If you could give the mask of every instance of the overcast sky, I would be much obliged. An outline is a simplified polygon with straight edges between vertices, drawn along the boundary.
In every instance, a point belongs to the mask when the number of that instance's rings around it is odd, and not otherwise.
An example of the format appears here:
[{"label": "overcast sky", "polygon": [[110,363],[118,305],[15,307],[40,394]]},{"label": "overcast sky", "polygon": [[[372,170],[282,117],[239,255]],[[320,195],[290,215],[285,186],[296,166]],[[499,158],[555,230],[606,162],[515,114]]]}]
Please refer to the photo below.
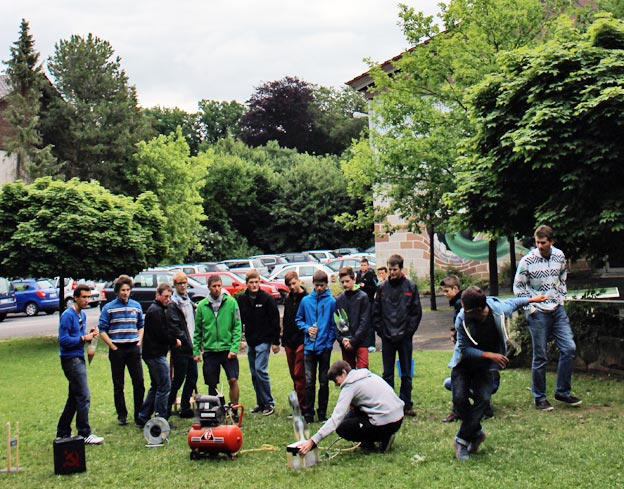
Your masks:
[{"label": "overcast sky", "polygon": [[[17,40],[21,18],[27,19],[42,61],[53,55],[55,42],[75,34],[85,36],[90,33],[110,42],[130,80],[137,88],[140,104],[145,107],[157,105],[195,111],[199,99],[246,101],[258,84],[293,75],[312,83],[336,87],[368,70],[363,58],[384,61],[403,51],[408,45],[398,25],[398,0],[106,0],[0,0],[0,60],[8,60],[10,46]],[[406,4],[430,14],[437,11],[436,0],[402,0]]]}]

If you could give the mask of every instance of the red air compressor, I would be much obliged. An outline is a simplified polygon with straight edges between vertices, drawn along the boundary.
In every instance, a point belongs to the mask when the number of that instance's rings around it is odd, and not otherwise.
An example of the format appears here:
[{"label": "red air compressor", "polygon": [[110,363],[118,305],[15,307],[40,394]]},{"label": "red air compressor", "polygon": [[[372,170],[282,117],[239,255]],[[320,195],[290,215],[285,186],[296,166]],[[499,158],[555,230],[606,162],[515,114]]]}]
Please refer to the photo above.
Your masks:
[{"label": "red air compressor", "polygon": [[[206,456],[216,456],[220,453],[225,453],[231,460],[241,448],[244,441],[240,427],[243,419],[244,409],[242,405],[225,405],[223,396],[199,395],[195,395],[195,402],[197,415],[188,434],[188,444],[191,449],[190,460],[196,460]],[[240,409],[240,413],[236,410]]]}]

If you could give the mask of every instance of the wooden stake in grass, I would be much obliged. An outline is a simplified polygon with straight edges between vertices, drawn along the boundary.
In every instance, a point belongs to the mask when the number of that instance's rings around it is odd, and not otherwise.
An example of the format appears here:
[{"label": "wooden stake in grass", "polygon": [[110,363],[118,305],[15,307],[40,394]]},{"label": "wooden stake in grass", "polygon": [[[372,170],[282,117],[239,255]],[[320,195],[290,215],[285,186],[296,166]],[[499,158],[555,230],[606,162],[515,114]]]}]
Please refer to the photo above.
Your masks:
[{"label": "wooden stake in grass", "polygon": [[[7,421],[6,426],[6,435],[7,457],[7,465],[6,469],[2,469],[0,472],[4,473],[17,472],[21,470],[19,466],[19,422],[16,422],[15,438],[11,438],[11,423]],[[12,465],[12,451],[15,447],[15,466]]]}]

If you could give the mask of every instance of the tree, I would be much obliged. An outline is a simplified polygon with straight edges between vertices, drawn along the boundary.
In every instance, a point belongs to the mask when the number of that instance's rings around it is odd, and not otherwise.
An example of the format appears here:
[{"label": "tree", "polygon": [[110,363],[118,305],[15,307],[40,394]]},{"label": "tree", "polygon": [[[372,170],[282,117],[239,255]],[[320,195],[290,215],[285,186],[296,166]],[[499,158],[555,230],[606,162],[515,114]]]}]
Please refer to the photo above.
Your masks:
[{"label": "tree", "polygon": [[313,86],[312,123],[311,146],[311,152],[318,155],[324,155],[329,154],[340,155],[350,146],[352,141],[359,138],[363,134],[368,135],[368,126],[366,118],[354,118],[353,113],[358,112],[365,112],[367,105],[365,98],[361,94],[346,87],[338,90],[320,86]]},{"label": "tree", "polygon": [[210,232],[223,234],[228,240],[218,240],[223,246],[220,258],[231,257],[232,253],[227,249],[228,245],[237,248],[241,251],[254,249],[258,251],[269,249],[274,239],[271,232],[272,224],[271,210],[274,205],[274,199],[279,190],[276,181],[276,176],[272,169],[265,165],[258,165],[235,153],[222,152],[211,149],[204,154],[208,161],[208,172],[202,192],[204,199],[204,212],[207,217],[206,227]]},{"label": "tree", "polygon": [[217,101],[202,99],[198,104],[199,109],[198,116],[201,124],[202,140],[208,144],[213,144],[220,140],[228,137],[237,138],[241,136],[240,121],[246,110],[245,106],[235,101]]},{"label": "tree", "polygon": [[[402,4],[400,16],[404,32],[413,47],[395,63],[399,71],[389,76],[378,67],[372,70],[376,85],[373,118],[375,128],[374,146],[379,148],[382,191],[388,210],[406,217],[413,231],[419,232],[418,223],[423,223],[429,234],[433,247],[433,233],[447,224],[449,215],[457,211],[445,205],[443,195],[452,192],[455,186],[455,163],[465,138],[474,133],[474,126],[468,111],[468,96],[472,87],[497,68],[496,53],[537,42],[544,34],[548,9],[539,0],[452,0],[441,4],[440,23],[433,18]],[[433,250],[430,254],[430,290],[434,298]]]},{"label": "tree", "polygon": [[362,96],[346,89],[336,90],[311,84],[295,77],[286,77],[280,80],[266,83],[256,88],[248,103],[249,109],[240,119],[241,139],[251,146],[262,146],[273,140],[278,142],[281,147],[296,148],[299,152],[320,155],[332,154],[339,155],[350,145],[352,139],[358,138],[366,126],[365,121],[353,118],[353,112],[362,111],[366,104]]},{"label": "tree", "polygon": [[179,126],[176,131],[168,136],[161,135],[148,142],[138,142],[135,158],[137,173],[131,180],[141,192],[152,191],[158,198],[162,212],[166,221],[164,231],[167,237],[160,245],[160,254],[159,259],[160,263],[181,262],[199,243],[199,235],[202,228],[201,224],[205,217],[203,210],[203,200],[200,191],[206,175],[207,162],[205,157],[190,157],[189,148]]},{"label": "tree", "polygon": [[6,63],[7,69],[8,81],[12,91],[7,98],[7,107],[3,115],[12,129],[5,139],[9,152],[15,154],[17,160],[16,175],[18,179],[30,180],[38,176],[59,174],[60,166],[51,153],[52,148],[48,145],[44,146],[39,126],[40,101],[43,84],[46,80],[39,62],[39,53],[35,51],[33,38],[29,30],[29,23],[22,18],[19,38],[10,49],[11,57]]},{"label": "tree", "polygon": [[[19,182],[5,184],[0,189],[0,274],[8,276],[36,276],[87,277],[111,279],[121,273],[133,274],[157,263],[161,244],[165,238],[159,204],[155,196],[149,192],[141,194],[135,201],[129,197],[112,194],[96,182],[84,182],[74,179],[67,182],[55,181],[46,176],[29,185]],[[60,306],[65,304],[61,295]]]},{"label": "tree", "polygon": [[[624,23],[603,15],[584,33],[566,21],[561,24],[557,38],[539,49],[515,51],[501,58],[501,72],[487,80],[476,93],[474,105],[480,128],[473,140],[474,156],[466,159],[459,199],[469,212],[467,218],[476,224],[486,220],[513,221],[517,214],[529,223],[528,232],[538,223],[547,223],[558,230],[558,240],[572,259],[584,256],[601,259],[609,255],[621,256],[619,244],[624,236],[624,210],[621,187],[624,176],[621,163],[624,153],[622,111],[624,107],[624,57]],[[468,167],[487,176],[484,182],[470,177]]]},{"label": "tree", "polygon": [[334,157],[315,157],[301,154],[289,167],[284,169],[279,182],[280,192],[276,197],[271,210],[273,243],[272,248],[280,251],[301,249],[326,248],[334,249],[347,243],[359,245],[370,239],[370,234],[364,233],[366,237],[363,241],[360,235],[347,230],[340,224],[335,221],[334,216],[350,208],[351,200],[346,190],[347,184]]},{"label": "tree", "polygon": [[313,95],[311,85],[295,77],[286,77],[280,80],[266,83],[257,87],[248,102],[248,111],[240,120],[243,141],[252,146],[261,146],[272,140],[276,141],[282,146],[289,148],[296,148],[303,153],[310,150],[312,126],[312,115],[311,105],[313,101]]},{"label": "tree", "polygon": [[203,140],[201,126],[198,113],[190,113],[178,108],[169,108],[158,106],[142,110],[141,111],[147,122],[152,128],[153,132],[157,135],[169,136],[171,133],[175,134],[178,127],[180,128],[189,148],[191,155],[197,155],[200,145]]},{"label": "tree", "polygon": [[368,139],[361,139],[355,143],[344,153],[341,163],[341,170],[346,181],[346,192],[357,204],[356,208],[347,210],[336,217],[336,222],[342,225],[347,230],[363,230],[372,233],[378,218],[375,212],[374,197],[374,187],[378,177],[379,167]]},{"label": "tree", "polygon": [[147,130],[137,106],[136,88],[129,85],[127,76],[121,66],[119,57],[114,57],[114,51],[109,42],[89,34],[86,38],[76,35],[56,43],[54,55],[49,59],[48,68],[63,99],[53,101],[46,123],[46,131],[55,132],[58,143],[55,150],[60,160],[66,161],[65,173],[68,178],[77,177],[83,180],[95,179],[111,190],[122,191],[132,194],[134,190],[127,182],[127,174],[134,174],[131,157],[135,150],[134,145],[145,136]]}]

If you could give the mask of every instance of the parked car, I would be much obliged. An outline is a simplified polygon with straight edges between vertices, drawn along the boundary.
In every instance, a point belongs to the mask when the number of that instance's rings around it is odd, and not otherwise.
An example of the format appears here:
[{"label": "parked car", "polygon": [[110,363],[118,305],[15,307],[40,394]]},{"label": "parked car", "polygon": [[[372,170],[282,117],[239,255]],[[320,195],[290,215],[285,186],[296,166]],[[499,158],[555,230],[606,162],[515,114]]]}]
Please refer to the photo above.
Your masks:
[{"label": "parked car", "polygon": [[285,275],[290,271],[296,271],[301,281],[306,287],[308,291],[312,291],[313,283],[312,279],[314,274],[317,270],[322,270],[326,272],[330,282],[337,282],[337,273],[325,265],[319,263],[305,262],[299,263],[292,263],[281,268],[273,272],[268,278],[272,281],[280,281],[283,283]]},{"label": "parked car", "polygon": [[17,308],[17,303],[16,298],[15,289],[12,283],[7,279],[3,277],[0,277],[0,321],[3,321],[8,313],[16,312]]},{"label": "parked car", "polygon": [[[337,272],[342,268],[347,266],[351,266],[355,272],[359,271],[361,267],[361,257],[352,257],[349,255],[342,257],[331,261],[326,265],[334,271]],[[375,269],[377,263],[370,259],[369,260],[369,264],[371,269]]]},{"label": "parked car", "polygon": [[182,264],[167,266],[162,268],[170,270],[175,272],[180,271],[184,272],[188,275],[198,273],[202,273],[218,271],[226,271],[230,269],[227,266],[227,265],[215,262],[204,262],[200,263]]},{"label": "parked car", "polygon": [[313,256],[306,252],[287,252],[279,255],[283,257],[290,263],[298,262],[319,262]]},{"label": "parked car", "polygon": [[34,279],[29,278],[13,280],[12,283],[15,289],[16,299],[16,313],[24,312],[28,316],[36,316],[40,311],[44,311],[48,314],[52,314],[59,309],[57,289],[53,285],[48,279]]},{"label": "parked car", "polygon": [[[73,292],[78,284],[83,283],[89,286],[91,290],[91,295],[89,303],[89,307],[98,307],[100,300],[100,291],[97,287],[95,281],[83,279],[76,280],[66,277],[64,280],[64,300],[66,307],[70,306],[73,302]],[[56,276],[52,282],[58,294],[60,295],[59,282],[60,278]]]},{"label": "parked car", "polygon": [[319,262],[324,264],[330,261],[335,259],[336,257],[331,251],[327,250],[310,250],[303,252],[309,254],[315,259]]},{"label": "parked car", "polygon": [[267,268],[260,259],[248,258],[239,258],[233,259],[223,260],[219,262],[228,266],[230,270],[239,269],[252,270],[256,270],[259,274],[264,275],[268,275],[268,270]]},{"label": "parked car", "polygon": [[[228,291],[233,296],[238,293],[245,290],[247,287],[245,280],[232,271],[225,272],[212,272],[189,275],[204,285],[207,286],[209,276],[217,275],[221,278],[222,284],[222,288]],[[278,290],[274,286],[261,283],[260,288],[271,295],[275,300],[279,300],[281,296]]]},{"label": "parked car", "polygon": [[[157,287],[161,283],[169,283],[173,288],[173,278],[175,271],[162,270],[146,270],[140,273],[133,278],[134,285],[132,289],[130,297],[140,303],[144,312],[146,312],[151,303],[154,301]],[[207,287],[198,282],[194,278],[189,278],[187,290],[188,294],[192,301],[196,303],[207,297],[209,292]],[[102,290],[102,299],[100,307],[113,300],[115,297],[113,282],[109,282],[106,287]]]},{"label": "parked car", "polygon": [[346,247],[344,248],[339,248],[332,251],[336,258],[346,255],[354,254],[359,252],[358,248]]},{"label": "parked car", "polygon": [[260,259],[267,268],[270,274],[276,266],[282,264],[287,264],[288,262],[283,256],[275,254],[270,254],[266,255],[258,255],[250,257],[252,259]]}]

